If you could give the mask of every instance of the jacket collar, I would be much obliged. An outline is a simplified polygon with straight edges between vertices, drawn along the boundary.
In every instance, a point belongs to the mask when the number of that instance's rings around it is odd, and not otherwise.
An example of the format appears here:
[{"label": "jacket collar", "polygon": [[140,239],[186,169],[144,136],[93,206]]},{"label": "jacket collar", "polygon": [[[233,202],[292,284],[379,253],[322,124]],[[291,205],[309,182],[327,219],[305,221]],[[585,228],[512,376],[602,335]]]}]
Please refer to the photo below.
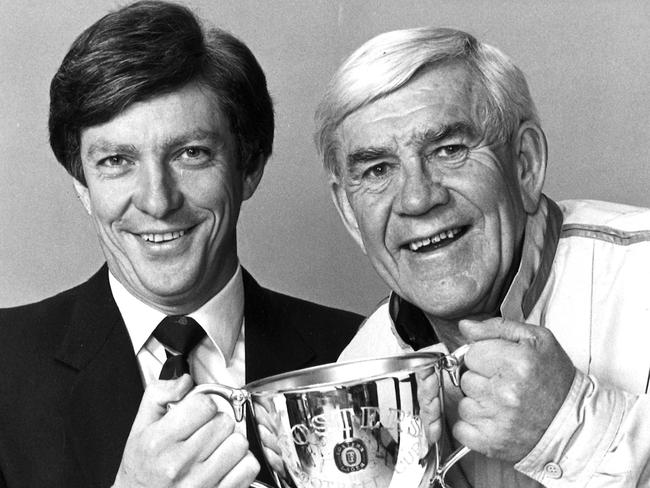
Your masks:
[{"label": "jacket collar", "polygon": [[548,280],[559,240],[563,217],[561,211],[555,202],[543,196],[538,211],[529,217],[526,226],[522,255],[517,272],[500,308],[502,317],[522,322],[527,318],[540,296]]},{"label": "jacket collar", "polygon": [[[536,213],[528,217],[525,231],[520,264],[512,283],[500,306],[501,315],[511,320],[524,321],[529,315],[540,296],[548,280],[558,243],[563,219],[562,213],[557,204],[544,195]],[[438,339],[423,311],[393,292],[390,297],[389,312],[396,331],[403,340],[415,350],[437,343]]]},{"label": "jacket collar", "polygon": [[70,444],[90,485],[111,486],[121,460],[122,452],[143,393],[143,388],[138,366],[127,332],[109,288],[107,270],[105,264],[86,284],[80,287],[78,297],[64,338],[56,354],[58,360],[79,372],[63,414],[66,433],[66,444]]},{"label": "jacket collar", "polygon": [[315,356],[315,352],[305,339],[299,324],[294,323],[294,318],[290,315],[290,311],[286,306],[286,297],[262,288],[246,270],[242,268],[244,287],[244,310],[246,349],[246,383],[283,372],[299,369],[306,367]]}]

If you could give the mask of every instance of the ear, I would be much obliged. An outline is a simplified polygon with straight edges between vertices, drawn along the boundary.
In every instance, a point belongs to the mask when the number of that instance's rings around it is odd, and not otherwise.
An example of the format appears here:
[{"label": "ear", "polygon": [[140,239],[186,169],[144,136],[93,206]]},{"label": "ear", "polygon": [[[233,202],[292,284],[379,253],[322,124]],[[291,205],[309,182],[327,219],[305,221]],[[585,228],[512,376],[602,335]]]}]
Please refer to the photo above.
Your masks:
[{"label": "ear", "polygon": [[538,124],[527,121],[520,125],[514,142],[516,174],[524,209],[529,215],[536,212],[541,198],[547,162],[547,143],[545,134]]},{"label": "ear", "polygon": [[349,202],[347,194],[339,179],[333,178],[330,183],[331,195],[337,210],[348,232],[359,246],[364,254],[366,254],[366,250],[359,229],[356,217]]},{"label": "ear", "polygon": [[74,187],[78,197],[85,209],[88,215],[92,215],[92,207],[90,201],[89,191],[86,185],[85,185],[75,178],[72,178]]},{"label": "ear", "polygon": [[249,199],[255,192],[262,178],[267,158],[266,156],[259,155],[256,161],[252,161],[245,170],[243,174],[243,192],[242,199],[245,200]]}]

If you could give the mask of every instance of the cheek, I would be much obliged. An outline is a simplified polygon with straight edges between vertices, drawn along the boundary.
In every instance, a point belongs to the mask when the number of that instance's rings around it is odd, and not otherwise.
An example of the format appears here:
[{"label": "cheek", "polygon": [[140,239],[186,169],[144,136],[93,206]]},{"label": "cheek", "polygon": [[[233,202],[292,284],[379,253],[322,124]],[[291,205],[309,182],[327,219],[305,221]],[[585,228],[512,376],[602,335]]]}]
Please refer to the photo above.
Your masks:
[{"label": "cheek", "polygon": [[231,174],[227,171],[221,170],[219,171],[204,173],[198,173],[184,179],[182,185],[182,190],[186,201],[194,207],[207,209],[221,213],[223,209],[240,205],[242,197],[242,186],[241,181],[237,179],[235,174]]},{"label": "cheek", "polygon": [[127,193],[116,190],[99,189],[102,191],[90,189],[90,195],[91,211],[93,219],[98,223],[106,225],[120,218],[125,212],[129,204],[129,198],[125,196]]},{"label": "cheek", "polygon": [[384,238],[386,234],[390,218],[390,205],[382,204],[381,200],[375,199],[365,199],[360,206],[358,201],[352,206],[361,234],[362,238],[367,247],[376,247],[383,244]]}]

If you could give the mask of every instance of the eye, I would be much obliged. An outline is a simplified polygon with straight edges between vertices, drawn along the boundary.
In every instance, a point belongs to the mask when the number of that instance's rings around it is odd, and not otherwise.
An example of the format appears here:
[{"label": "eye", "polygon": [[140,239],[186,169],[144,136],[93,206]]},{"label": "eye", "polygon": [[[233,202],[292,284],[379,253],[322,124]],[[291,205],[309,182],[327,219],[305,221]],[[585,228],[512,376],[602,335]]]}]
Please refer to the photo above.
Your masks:
[{"label": "eye", "polygon": [[111,169],[123,167],[129,164],[128,160],[122,156],[118,155],[112,155],[99,161],[98,164],[100,166]]},{"label": "eye", "polygon": [[366,178],[379,179],[386,176],[390,168],[389,163],[385,162],[375,164],[366,169],[363,173],[363,177]]},{"label": "eye", "polygon": [[197,158],[204,154],[206,152],[202,149],[197,147],[189,147],[184,150],[184,155],[188,157],[189,158]]},{"label": "eye", "polygon": [[461,158],[465,156],[467,152],[467,147],[462,144],[452,144],[437,148],[433,151],[433,155],[437,158],[445,160],[455,160]]},{"label": "eye", "polygon": [[182,149],[178,156],[177,155],[177,160],[187,164],[196,165],[201,165],[208,162],[211,158],[211,152],[207,149],[203,147],[195,146],[190,146]]}]

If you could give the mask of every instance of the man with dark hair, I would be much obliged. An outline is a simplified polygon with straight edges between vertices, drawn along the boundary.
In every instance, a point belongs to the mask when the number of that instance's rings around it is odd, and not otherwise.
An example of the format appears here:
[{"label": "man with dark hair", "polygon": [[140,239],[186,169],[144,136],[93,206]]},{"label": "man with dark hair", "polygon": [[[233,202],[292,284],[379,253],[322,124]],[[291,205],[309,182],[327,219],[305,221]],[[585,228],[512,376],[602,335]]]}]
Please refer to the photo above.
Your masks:
[{"label": "man with dark hair", "polygon": [[274,125],[272,105],[263,72],[247,46],[219,29],[203,29],[189,9],[168,2],[140,2],[106,15],[77,38],[51,83],[50,140],[56,157],[73,178],[74,186],[96,229],[107,264],[85,283],[38,303],[0,311],[0,487],[94,487],[249,486],[258,473],[259,444],[245,440],[246,427],[235,424],[227,409],[202,394],[184,398],[195,383],[217,382],[235,386],[266,376],[335,360],[358,326],[359,316],[279,294],[260,287],[237,261],[236,224],[242,202],[253,195],[272,149]]}]

